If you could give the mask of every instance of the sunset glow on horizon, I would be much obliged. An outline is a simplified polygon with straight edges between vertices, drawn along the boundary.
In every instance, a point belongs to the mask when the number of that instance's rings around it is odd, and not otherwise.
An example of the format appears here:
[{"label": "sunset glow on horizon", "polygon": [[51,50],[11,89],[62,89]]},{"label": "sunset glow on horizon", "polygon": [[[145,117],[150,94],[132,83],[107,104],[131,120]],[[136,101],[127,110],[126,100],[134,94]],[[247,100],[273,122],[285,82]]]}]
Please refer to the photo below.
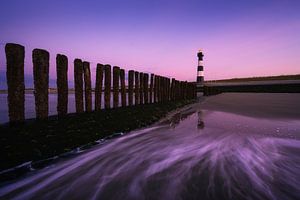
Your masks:
[{"label": "sunset glow on horizon", "polygon": [[177,1],[161,0],[146,1],[136,0],[122,1],[118,0],[102,1],[56,1],[41,1],[29,0],[25,2],[19,0],[1,1],[0,26],[0,73],[6,70],[4,47],[5,43],[16,43],[26,46],[25,74],[32,74],[31,53],[32,49],[37,48],[47,49],[50,53],[50,79],[56,78],[55,60],[56,54],[61,53],[67,55],[69,59],[69,76],[73,79],[73,62],[76,57],[91,62],[92,73],[95,73],[96,63],[116,65],[128,70],[132,69],[176,78],[182,80],[195,81],[197,73],[197,51],[202,48],[204,55],[204,72],[206,80],[211,80],[242,77],[300,74],[300,11],[300,1],[295,0],[281,1],[274,0],[262,1],[231,1],[219,0],[211,1],[199,0]]}]

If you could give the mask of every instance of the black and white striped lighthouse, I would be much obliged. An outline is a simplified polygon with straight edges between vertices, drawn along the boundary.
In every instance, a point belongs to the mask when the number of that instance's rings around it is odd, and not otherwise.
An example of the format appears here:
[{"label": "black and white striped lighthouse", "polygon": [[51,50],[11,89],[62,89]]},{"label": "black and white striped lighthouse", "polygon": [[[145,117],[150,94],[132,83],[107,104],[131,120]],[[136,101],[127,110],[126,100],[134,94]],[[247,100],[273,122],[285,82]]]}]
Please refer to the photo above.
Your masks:
[{"label": "black and white striped lighthouse", "polygon": [[203,66],[203,56],[204,56],[202,51],[200,49],[197,54],[198,60],[197,76],[197,87],[203,87],[204,83],[204,79]]}]

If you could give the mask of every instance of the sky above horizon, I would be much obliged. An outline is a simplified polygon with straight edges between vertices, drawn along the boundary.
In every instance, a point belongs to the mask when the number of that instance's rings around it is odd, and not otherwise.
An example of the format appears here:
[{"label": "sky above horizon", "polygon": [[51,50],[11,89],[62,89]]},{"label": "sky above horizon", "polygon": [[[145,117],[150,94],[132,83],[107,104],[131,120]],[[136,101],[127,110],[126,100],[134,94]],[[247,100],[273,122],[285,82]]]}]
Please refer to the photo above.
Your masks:
[{"label": "sky above horizon", "polygon": [[70,1],[62,0],[41,1],[35,0],[10,0],[0,2],[0,72],[5,72],[6,66],[5,62],[4,45],[9,42],[23,44],[26,50],[25,63],[25,74],[32,74],[31,53],[32,49],[37,48],[47,49],[50,53],[50,79],[56,79],[55,58],[57,53],[63,53],[69,57],[69,77],[73,79],[73,61],[75,57],[91,62],[92,76],[95,72],[96,63],[116,65],[127,70],[131,69],[143,72],[149,72],[182,80],[195,81],[197,73],[197,51],[201,48],[204,52],[204,69],[205,79],[209,80],[242,77],[265,76],[291,74],[300,74],[300,1],[296,0],[250,0],[153,0],[149,1],[143,0],[100,0],[96,1],[86,0],[74,0]]}]

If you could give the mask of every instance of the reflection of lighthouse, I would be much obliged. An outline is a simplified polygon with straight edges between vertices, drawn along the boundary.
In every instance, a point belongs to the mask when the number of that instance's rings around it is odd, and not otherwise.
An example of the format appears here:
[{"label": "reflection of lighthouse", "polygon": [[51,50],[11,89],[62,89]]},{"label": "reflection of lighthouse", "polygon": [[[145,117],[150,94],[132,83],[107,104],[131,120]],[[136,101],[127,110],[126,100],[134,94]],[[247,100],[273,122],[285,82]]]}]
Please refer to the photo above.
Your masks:
[{"label": "reflection of lighthouse", "polygon": [[203,129],[205,125],[204,123],[203,116],[203,111],[199,110],[201,111],[198,111],[198,121],[197,125],[198,129]]},{"label": "reflection of lighthouse", "polygon": [[203,66],[203,56],[204,56],[201,50],[199,50],[197,54],[198,60],[197,78],[197,87],[203,87],[204,83],[204,79]]}]

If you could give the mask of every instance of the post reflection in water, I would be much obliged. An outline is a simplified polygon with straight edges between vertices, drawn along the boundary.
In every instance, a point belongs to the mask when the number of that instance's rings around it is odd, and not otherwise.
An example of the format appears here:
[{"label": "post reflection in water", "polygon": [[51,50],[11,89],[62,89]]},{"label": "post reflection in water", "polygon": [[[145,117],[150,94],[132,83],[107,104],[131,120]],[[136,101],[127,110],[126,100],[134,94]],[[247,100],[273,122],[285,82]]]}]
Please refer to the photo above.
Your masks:
[{"label": "post reflection in water", "polygon": [[203,115],[203,111],[199,110],[198,113],[198,124],[197,125],[198,129],[204,129],[205,126],[204,121]]}]

